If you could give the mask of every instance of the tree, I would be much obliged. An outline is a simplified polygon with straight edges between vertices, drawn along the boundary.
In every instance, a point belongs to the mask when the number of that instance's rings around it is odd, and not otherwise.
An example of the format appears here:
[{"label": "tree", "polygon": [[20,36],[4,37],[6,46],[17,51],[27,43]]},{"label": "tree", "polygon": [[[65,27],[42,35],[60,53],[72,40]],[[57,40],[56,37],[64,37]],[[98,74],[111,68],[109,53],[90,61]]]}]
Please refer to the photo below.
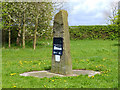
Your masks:
[{"label": "tree", "polygon": [[[2,29],[10,31],[9,32],[9,45],[10,43],[11,31],[12,27],[14,27],[14,31],[13,29],[12,32],[16,32],[17,30],[17,37],[13,39],[17,40],[16,41],[16,44],[20,46],[21,44],[21,40],[22,40],[23,48],[25,48],[25,40],[27,36],[30,36],[30,39],[33,38],[33,47],[35,51],[36,45],[37,37],[41,37],[47,33],[45,32],[49,32],[51,28],[51,21],[54,14],[55,9],[53,8],[56,3],[48,2],[4,2],[3,5],[3,18],[4,28]],[[8,13],[6,15],[6,12],[10,12]],[[59,3],[58,7],[60,5]],[[22,38],[21,37],[22,35]]]},{"label": "tree", "polygon": [[21,25],[22,21],[23,17],[22,19],[23,15],[22,17],[23,13],[22,12],[23,7],[22,9],[22,3],[20,2],[18,2],[14,4],[13,11],[14,9],[14,15],[16,20],[15,24],[16,23],[17,26],[18,24],[18,28],[16,29],[18,33],[17,34],[16,45],[21,46]]},{"label": "tree", "polygon": [[[36,41],[37,35],[36,37],[37,33],[40,34],[41,33],[40,30],[41,32],[41,27],[45,27],[43,28],[46,29],[48,28],[48,25],[50,25],[50,21],[52,20],[52,14],[53,8],[52,3],[48,2],[49,3],[45,2],[34,2],[36,3],[31,3],[31,7],[30,5],[31,8],[30,9],[32,13],[30,17],[31,19],[32,26],[36,25],[35,26],[34,28],[36,28],[32,31],[34,32],[33,45],[34,51],[36,47]],[[39,31],[38,29],[39,27]]]},{"label": "tree", "polygon": [[22,3],[23,11],[22,9],[23,15],[23,35],[22,33],[23,39],[22,40],[23,44],[23,48],[25,48],[25,35],[26,29],[25,31],[26,23],[26,18],[28,13],[29,7],[28,9],[29,5],[28,2],[24,2]]},{"label": "tree", "polygon": [[120,27],[120,0],[118,3],[118,24]]},{"label": "tree", "polygon": [[111,12],[105,11],[104,10],[104,14],[107,18],[107,24],[116,25],[117,24],[118,16],[118,1],[116,2],[112,2],[111,5]]},{"label": "tree", "polygon": [[4,25],[3,24],[4,28],[3,26],[4,29],[8,30],[9,34],[9,41],[8,39],[9,43],[9,49],[11,46],[11,29],[10,29],[12,25],[12,24],[14,21],[14,19],[12,17],[12,12],[13,14],[12,7],[12,3],[11,3],[6,2],[2,3],[2,13],[3,11],[2,17],[3,21],[2,21]]}]

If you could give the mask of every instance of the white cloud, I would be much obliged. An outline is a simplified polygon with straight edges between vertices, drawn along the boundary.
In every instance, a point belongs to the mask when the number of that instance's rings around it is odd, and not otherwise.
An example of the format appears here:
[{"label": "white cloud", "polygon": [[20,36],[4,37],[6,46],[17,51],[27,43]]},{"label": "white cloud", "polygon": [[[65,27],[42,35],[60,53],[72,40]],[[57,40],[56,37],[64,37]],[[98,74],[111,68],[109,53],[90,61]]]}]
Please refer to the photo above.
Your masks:
[{"label": "white cloud", "polygon": [[[103,14],[105,10],[106,11],[110,11],[111,7],[110,4],[113,2],[120,1],[118,0],[70,0],[71,6],[72,8],[70,12],[69,13],[70,25],[73,25],[77,23],[77,25],[80,21],[86,23],[84,22],[89,23],[91,22],[91,24],[105,24],[104,18],[105,19]],[[80,20],[78,21],[73,21],[75,20]],[[97,20],[94,20],[95,19]],[[102,20],[104,21],[101,21]]]},{"label": "white cloud", "polygon": [[110,1],[113,1],[111,0],[78,0],[80,1],[76,0],[77,1],[79,2],[73,2],[75,0],[70,0],[73,1],[70,3],[73,3],[73,8],[72,13],[76,13],[81,10],[85,10],[83,11],[88,13],[94,10],[106,8],[108,8],[105,6],[109,5]]}]

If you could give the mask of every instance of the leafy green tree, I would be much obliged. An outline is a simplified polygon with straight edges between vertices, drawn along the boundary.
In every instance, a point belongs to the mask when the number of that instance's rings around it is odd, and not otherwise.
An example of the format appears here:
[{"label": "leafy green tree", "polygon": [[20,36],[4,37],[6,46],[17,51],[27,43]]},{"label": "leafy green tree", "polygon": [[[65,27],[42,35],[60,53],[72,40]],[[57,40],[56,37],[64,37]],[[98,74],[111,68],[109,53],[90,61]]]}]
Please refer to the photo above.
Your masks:
[{"label": "leafy green tree", "polygon": [[41,35],[41,31],[44,30],[42,31],[46,30],[45,31],[49,28],[50,24],[50,22],[52,19],[52,14],[53,8],[52,3],[48,2],[49,3],[45,2],[34,2],[36,3],[31,3],[30,6],[30,11],[33,13],[29,15],[32,15],[30,16],[31,20],[31,22],[30,22],[34,28],[32,32],[34,33],[33,36],[34,36],[33,39],[33,47],[35,51],[36,45],[36,41],[37,35],[36,37],[37,33],[40,37]]},{"label": "leafy green tree", "polygon": [[11,46],[11,29],[12,25],[15,20],[13,17],[13,13],[12,8],[13,3],[4,2],[3,4],[2,2],[2,19],[3,27],[4,29],[2,30],[7,30],[9,33],[9,41],[8,39],[9,43],[9,49]]},{"label": "leafy green tree", "polygon": [[[5,2],[1,3],[3,4],[2,10],[3,14],[2,13],[3,18],[2,22],[4,23],[3,28],[4,30],[8,30],[9,32],[9,44],[10,44],[11,30],[14,26],[15,29],[11,31],[13,32],[17,31],[16,44],[20,46],[21,46],[21,42],[22,40],[22,45],[24,49],[25,47],[25,39],[29,37],[30,37],[29,39],[33,38],[33,47],[35,51],[36,45],[37,37],[41,37],[45,35],[47,35],[46,32],[48,33],[48,32],[52,33],[50,29],[52,29],[51,26],[51,21],[54,15],[55,10],[56,6],[53,6],[57,3],[47,2]],[[58,7],[60,5],[59,3]],[[10,47],[10,45],[8,46]]]},{"label": "leafy green tree", "polygon": [[17,29],[16,29],[18,33],[17,34],[16,45],[21,46],[21,35],[22,27],[21,26],[23,25],[21,25],[23,18],[22,19],[23,15],[23,11],[21,10],[23,10],[22,6],[23,6],[21,2],[16,2],[14,5],[13,11],[14,9],[15,14],[14,15],[16,20],[15,24],[16,22],[16,25],[18,25]]},{"label": "leafy green tree", "polygon": [[107,17],[108,23],[107,24],[113,25],[117,25],[118,17],[118,2],[112,2],[111,5],[111,13],[109,13],[106,11],[104,12]]}]

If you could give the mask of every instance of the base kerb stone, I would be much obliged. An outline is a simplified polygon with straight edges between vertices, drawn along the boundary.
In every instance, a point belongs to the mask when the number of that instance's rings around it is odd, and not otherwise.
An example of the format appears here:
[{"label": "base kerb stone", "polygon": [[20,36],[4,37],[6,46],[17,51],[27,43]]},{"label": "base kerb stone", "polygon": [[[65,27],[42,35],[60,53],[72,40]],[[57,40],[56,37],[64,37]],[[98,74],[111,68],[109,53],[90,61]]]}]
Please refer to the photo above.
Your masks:
[{"label": "base kerb stone", "polygon": [[73,73],[74,74],[64,75],[53,73],[51,73],[50,70],[46,70],[48,71],[38,71],[26,72],[19,75],[22,76],[30,76],[42,78],[46,77],[49,78],[56,76],[61,77],[66,77],[73,76],[84,75],[88,75],[90,77],[96,75],[94,74],[99,74],[101,73],[97,71],[87,70],[73,70],[72,69]]}]

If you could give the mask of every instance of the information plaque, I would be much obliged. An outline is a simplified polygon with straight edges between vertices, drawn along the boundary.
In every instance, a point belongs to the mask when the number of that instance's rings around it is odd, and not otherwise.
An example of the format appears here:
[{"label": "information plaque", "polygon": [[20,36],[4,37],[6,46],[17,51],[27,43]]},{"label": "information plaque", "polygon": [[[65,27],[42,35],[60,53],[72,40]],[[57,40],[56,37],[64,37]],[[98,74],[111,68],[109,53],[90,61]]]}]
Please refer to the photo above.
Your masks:
[{"label": "information plaque", "polygon": [[63,38],[57,38],[59,37],[55,38],[54,36],[53,41],[53,54],[56,55],[62,55],[63,49]]}]

